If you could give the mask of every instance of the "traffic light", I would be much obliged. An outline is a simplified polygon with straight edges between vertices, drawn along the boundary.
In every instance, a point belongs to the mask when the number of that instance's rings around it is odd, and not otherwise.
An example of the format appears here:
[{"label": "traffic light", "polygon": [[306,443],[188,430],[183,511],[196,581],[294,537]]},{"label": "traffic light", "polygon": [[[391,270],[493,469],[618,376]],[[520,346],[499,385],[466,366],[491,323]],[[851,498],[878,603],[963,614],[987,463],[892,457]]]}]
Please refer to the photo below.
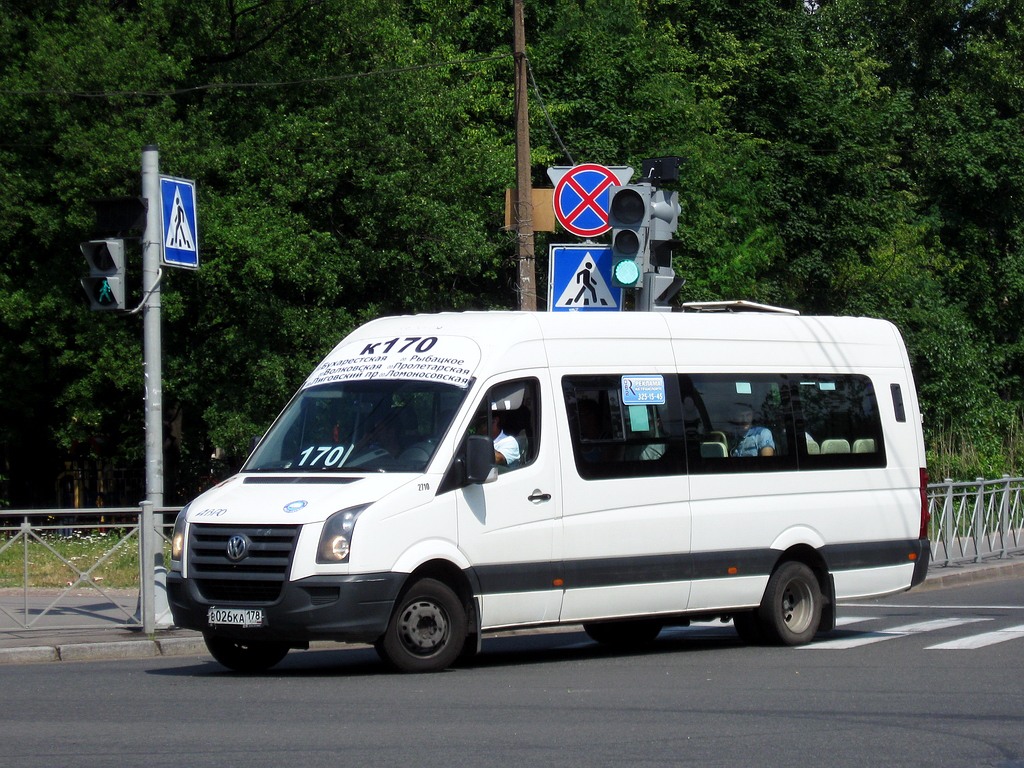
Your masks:
[{"label": "traffic light", "polygon": [[88,263],[90,270],[89,275],[81,279],[81,283],[89,299],[91,309],[105,311],[125,310],[125,270],[124,241],[120,239],[106,239],[82,242],[80,248]]},{"label": "traffic light", "polygon": [[614,186],[609,189],[609,223],[612,229],[612,282],[615,287],[626,288],[637,288],[642,285],[644,273],[647,269],[649,257],[649,235],[652,187],[648,184]]},{"label": "traffic light", "polygon": [[671,256],[668,248],[678,226],[680,210],[677,192],[659,189],[648,183],[609,188],[609,223],[612,228],[612,280],[615,287],[638,288],[643,285],[643,274],[657,271],[658,266],[671,266]]},{"label": "traffic light", "polygon": [[661,267],[655,272],[645,273],[643,289],[638,297],[638,304],[641,311],[653,312],[658,311],[671,311],[671,303],[679,293],[685,283],[685,278],[677,277],[670,267]]},{"label": "traffic light", "polygon": [[678,227],[678,222],[681,209],[678,200],[678,193],[662,189],[655,189],[651,195],[650,212],[651,226],[650,239],[653,247],[672,240]]}]

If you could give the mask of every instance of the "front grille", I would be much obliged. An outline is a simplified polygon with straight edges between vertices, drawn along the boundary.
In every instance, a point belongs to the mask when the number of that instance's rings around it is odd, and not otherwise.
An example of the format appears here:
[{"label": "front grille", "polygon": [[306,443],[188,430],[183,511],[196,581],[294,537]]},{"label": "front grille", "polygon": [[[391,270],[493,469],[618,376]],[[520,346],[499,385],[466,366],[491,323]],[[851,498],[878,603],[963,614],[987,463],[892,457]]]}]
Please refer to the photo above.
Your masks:
[{"label": "front grille", "polygon": [[[299,526],[240,526],[195,524],[190,527],[189,544],[188,572],[204,599],[214,602],[271,603],[278,599],[283,585],[287,579]],[[244,536],[248,544],[246,555],[236,562],[228,558],[229,542],[235,536]]]}]

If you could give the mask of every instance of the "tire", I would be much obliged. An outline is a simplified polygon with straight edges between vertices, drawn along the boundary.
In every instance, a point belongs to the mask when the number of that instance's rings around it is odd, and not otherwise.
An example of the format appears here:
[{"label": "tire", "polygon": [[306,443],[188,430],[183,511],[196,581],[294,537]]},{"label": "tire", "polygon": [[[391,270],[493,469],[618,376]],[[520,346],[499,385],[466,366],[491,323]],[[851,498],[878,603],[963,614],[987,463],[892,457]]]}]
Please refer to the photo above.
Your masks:
[{"label": "tire", "polygon": [[660,622],[652,620],[627,620],[621,621],[594,623],[587,623],[583,625],[584,630],[591,639],[602,644],[621,649],[631,649],[640,648],[653,642],[664,627]]},{"label": "tire", "polygon": [[451,666],[460,656],[467,640],[468,622],[466,609],[454,591],[441,582],[431,579],[423,579],[412,584],[399,599],[384,634],[375,644],[376,651],[387,664],[398,671],[416,673],[441,671]]},{"label": "tire", "polygon": [[207,634],[203,636],[207,648],[216,661],[229,669],[237,672],[250,673],[266,671],[277,664],[287,655],[289,648],[287,644],[275,642],[244,642]]},{"label": "tire", "polygon": [[757,615],[757,620],[768,642],[789,646],[802,645],[810,642],[818,630],[821,619],[823,599],[819,582],[809,567],[800,562],[790,561],[780,565],[770,578]]}]

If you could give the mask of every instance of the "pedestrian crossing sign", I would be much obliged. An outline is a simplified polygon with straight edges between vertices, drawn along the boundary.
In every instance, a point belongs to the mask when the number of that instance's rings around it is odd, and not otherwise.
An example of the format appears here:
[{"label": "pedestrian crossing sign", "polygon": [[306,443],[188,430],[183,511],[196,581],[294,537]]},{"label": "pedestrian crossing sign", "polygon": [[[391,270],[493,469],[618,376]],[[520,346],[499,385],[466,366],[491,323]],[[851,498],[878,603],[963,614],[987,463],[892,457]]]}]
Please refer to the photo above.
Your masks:
[{"label": "pedestrian crossing sign", "polygon": [[194,181],[166,176],[160,176],[162,229],[161,248],[163,256],[162,261],[163,265],[197,269],[199,265],[197,211]]},{"label": "pedestrian crossing sign", "polygon": [[623,289],[612,286],[611,277],[611,247],[594,244],[577,245],[551,245],[549,251],[548,311],[619,311],[622,307]]}]

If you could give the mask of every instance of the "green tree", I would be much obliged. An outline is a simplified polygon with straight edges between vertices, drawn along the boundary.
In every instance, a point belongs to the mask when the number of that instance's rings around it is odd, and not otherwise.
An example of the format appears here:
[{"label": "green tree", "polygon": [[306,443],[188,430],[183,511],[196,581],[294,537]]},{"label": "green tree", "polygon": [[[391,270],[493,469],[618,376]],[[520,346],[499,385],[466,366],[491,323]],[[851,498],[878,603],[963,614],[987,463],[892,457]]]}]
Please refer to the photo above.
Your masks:
[{"label": "green tree", "polygon": [[[140,148],[156,143],[164,172],[197,180],[202,266],[196,273],[171,269],[164,277],[164,403],[168,426],[169,500],[181,500],[209,476],[215,448],[236,461],[319,357],[356,325],[378,314],[515,305],[513,238],[501,232],[504,189],[514,184],[510,5],[469,0],[111,0],[0,1],[0,242],[5,256],[0,275],[0,470],[18,503],[53,504],[54,479],[75,456],[136,464],[143,453],[140,319],[88,312],[77,280],[86,267],[76,245],[93,234],[90,198],[139,194]],[[894,319],[909,340],[931,433],[955,434],[997,456],[1021,401],[1024,268],[1021,251],[1023,12],[1009,0],[907,2],[728,0],[532,0],[526,3],[534,185],[547,186],[546,166],[587,161],[638,168],[647,156],[681,155],[681,223],[675,261],[687,299],[746,298],[817,312],[873,314]],[[130,300],[140,300],[137,245],[129,259]],[[538,237],[538,276],[543,286],[546,246],[565,237]]]}]

